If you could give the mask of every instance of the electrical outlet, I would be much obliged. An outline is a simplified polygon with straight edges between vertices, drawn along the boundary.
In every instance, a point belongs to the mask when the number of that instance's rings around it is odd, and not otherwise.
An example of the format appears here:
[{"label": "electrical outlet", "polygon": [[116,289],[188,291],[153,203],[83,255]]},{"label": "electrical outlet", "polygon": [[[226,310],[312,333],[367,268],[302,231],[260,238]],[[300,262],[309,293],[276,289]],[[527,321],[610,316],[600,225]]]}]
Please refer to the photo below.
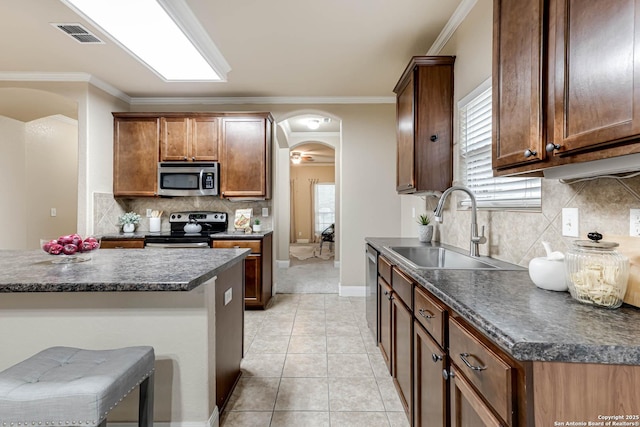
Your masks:
[{"label": "electrical outlet", "polygon": [[146,209],[146,217],[148,218],[152,217],[152,209]]},{"label": "electrical outlet", "polygon": [[578,208],[562,208],[562,235],[570,237],[579,237],[579,217]]},{"label": "electrical outlet", "polygon": [[630,230],[629,235],[632,236],[640,236],[640,209],[630,209]]},{"label": "electrical outlet", "polygon": [[266,208],[262,208],[262,217],[268,217],[269,215],[269,209],[265,207]]},{"label": "electrical outlet", "polygon": [[50,216],[52,217],[56,217],[57,215],[57,209],[55,208],[51,208],[50,211]]},{"label": "electrical outlet", "polygon": [[232,288],[230,288],[224,292],[224,304],[225,306],[229,304],[231,302],[232,298]]},{"label": "electrical outlet", "polygon": [[416,218],[416,211],[414,206],[412,209],[412,218]]}]

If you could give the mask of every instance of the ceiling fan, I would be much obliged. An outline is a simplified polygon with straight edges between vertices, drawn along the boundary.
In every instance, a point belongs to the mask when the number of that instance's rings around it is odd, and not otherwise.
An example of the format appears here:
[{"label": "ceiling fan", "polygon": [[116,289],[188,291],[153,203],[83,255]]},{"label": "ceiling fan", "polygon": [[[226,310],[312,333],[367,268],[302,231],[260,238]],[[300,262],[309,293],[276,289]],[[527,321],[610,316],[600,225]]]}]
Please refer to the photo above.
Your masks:
[{"label": "ceiling fan", "polygon": [[306,155],[300,152],[296,151],[290,153],[290,158],[292,163],[296,164],[300,164],[302,162],[313,162],[314,158],[310,155]]}]

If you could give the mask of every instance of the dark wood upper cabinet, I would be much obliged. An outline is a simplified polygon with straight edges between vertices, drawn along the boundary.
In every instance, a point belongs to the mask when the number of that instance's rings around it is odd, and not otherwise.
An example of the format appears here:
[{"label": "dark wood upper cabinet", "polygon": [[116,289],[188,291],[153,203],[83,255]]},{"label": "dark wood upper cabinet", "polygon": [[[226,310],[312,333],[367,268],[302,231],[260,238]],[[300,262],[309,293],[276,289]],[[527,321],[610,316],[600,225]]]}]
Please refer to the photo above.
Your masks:
[{"label": "dark wood upper cabinet", "polygon": [[160,149],[161,157],[161,161],[218,161],[218,125],[219,119],[214,116],[197,116],[195,117],[162,117],[160,137],[161,145]]},{"label": "dark wood upper cabinet", "polygon": [[594,1],[554,0],[551,15],[555,22],[555,32],[550,34],[550,65],[554,70],[550,87],[554,89],[552,101],[554,125],[551,142],[560,146],[556,153],[562,155],[595,147],[616,145],[619,141],[638,136],[640,132],[640,64],[635,60],[640,42],[640,23],[636,18],[640,12],[640,4],[631,0],[600,0]]},{"label": "dark wood upper cabinet", "polygon": [[245,197],[270,198],[271,178],[271,148],[273,119],[269,113],[257,113],[241,117],[223,117],[221,121],[222,133],[220,158],[221,168],[221,195],[226,198],[231,197]]},{"label": "dark wood upper cabinet", "polygon": [[526,2],[515,0],[494,0],[493,119],[493,167],[495,175],[528,173],[538,174],[545,168],[613,157],[640,152],[640,63],[634,60],[640,39],[640,24],[633,18],[640,13],[640,4],[630,0],[537,0]]},{"label": "dark wood upper cabinet", "polygon": [[546,158],[544,149],[543,104],[542,34],[543,22],[544,0],[523,1],[519,0],[494,0],[493,74],[492,79],[493,95],[492,99],[493,119],[492,127],[494,144],[493,151],[493,168],[498,169],[515,165],[537,163]]},{"label": "dark wood upper cabinet", "polygon": [[453,177],[452,129],[453,117],[453,69],[455,57],[449,56],[422,56],[412,58],[394,89],[397,97],[397,192],[402,193],[417,193],[429,191],[443,191],[451,186]]},{"label": "dark wood upper cabinet", "polygon": [[113,191],[115,197],[148,196],[156,196],[157,180],[157,167],[159,152],[159,119],[155,117],[138,117],[127,114],[114,113],[114,140]]}]

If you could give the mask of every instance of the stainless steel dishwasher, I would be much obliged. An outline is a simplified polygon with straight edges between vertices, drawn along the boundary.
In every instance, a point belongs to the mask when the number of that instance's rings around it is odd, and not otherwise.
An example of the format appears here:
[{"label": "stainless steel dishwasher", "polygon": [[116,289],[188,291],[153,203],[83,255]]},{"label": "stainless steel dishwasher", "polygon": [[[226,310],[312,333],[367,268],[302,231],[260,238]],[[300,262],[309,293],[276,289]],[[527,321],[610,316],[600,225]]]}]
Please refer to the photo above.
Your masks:
[{"label": "stainless steel dishwasher", "polygon": [[367,271],[366,282],[366,298],[365,302],[366,306],[366,318],[368,326],[376,342],[378,341],[379,331],[377,319],[377,306],[378,302],[377,293],[378,288],[377,281],[378,271],[377,267],[378,251],[368,244],[367,243],[366,254]]}]

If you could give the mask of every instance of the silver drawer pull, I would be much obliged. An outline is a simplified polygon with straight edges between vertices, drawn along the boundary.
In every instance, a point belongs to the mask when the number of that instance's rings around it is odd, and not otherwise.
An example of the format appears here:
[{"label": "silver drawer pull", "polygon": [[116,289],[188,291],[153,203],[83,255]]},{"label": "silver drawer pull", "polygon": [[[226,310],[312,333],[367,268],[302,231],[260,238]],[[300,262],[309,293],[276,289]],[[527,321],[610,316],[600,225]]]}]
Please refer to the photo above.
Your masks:
[{"label": "silver drawer pull", "polygon": [[418,311],[419,314],[426,319],[431,319],[435,317],[435,314],[429,311],[422,308],[421,307]]},{"label": "silver drawer pull", "polygon": [[471,365],[471,364],[467,359],[467,357],[474,357],[467,353],[462,353],[461,352],[460,357],[464,364],[469,368],[475,371],[479,371],[486,370],[488,366],[477,366]]}]

